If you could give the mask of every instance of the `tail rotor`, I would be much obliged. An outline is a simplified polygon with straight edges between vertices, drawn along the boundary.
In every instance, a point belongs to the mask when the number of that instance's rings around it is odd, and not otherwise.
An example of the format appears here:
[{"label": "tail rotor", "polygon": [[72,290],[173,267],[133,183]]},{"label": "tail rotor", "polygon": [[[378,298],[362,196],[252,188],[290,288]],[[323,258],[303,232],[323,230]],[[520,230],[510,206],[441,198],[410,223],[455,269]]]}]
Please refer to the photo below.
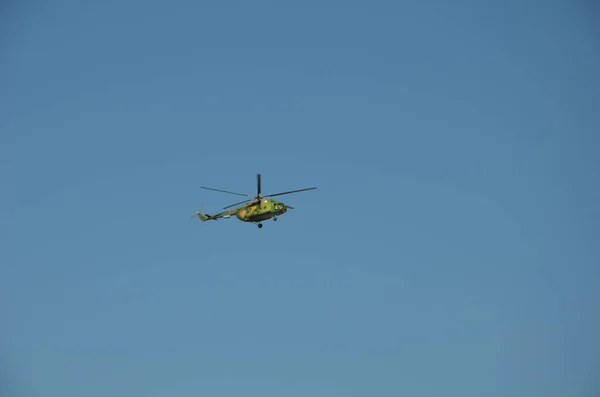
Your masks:
[{"label": "tail rotor", "polygon": [[200,207],[199,211],[195,213],[195,214],[191,216],[191,219],[194,219],[195,217],[199,217],[201,220],[204,215],[202,213],[204,208],[204,204],[203,202],[200,206]]}]

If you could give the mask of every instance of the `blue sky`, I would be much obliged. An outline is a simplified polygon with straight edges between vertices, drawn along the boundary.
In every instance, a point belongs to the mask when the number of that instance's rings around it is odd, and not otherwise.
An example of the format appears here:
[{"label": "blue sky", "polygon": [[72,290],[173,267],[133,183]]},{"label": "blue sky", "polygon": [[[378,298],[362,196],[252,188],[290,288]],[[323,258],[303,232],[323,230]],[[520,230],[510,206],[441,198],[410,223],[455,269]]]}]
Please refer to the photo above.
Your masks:
[{"label": "blue sky", "polygon": [[[594,24],[599,12],[583,2],[557,1],[454,2],[436,1],[304,1],[286,5],[277,1],[169,2],[129,0],[89,2],[59,0],[52,3],[33,1],[3,7],[0,172],[5,189],[0,198],[0,316],[0,382],[7,396],[292,396],[591,396],[597,394],[600,350],[599,190],[597,181],[600,120],[600,32]],[[204,203],[206,212],[215,212],[239,198],[198,188],[202,185],[254,194],[256,173],[263,173],[263,194],[318,185],[319,190],[280,197],[296,209],[260,229],[233,219],[204,223],[189,218]]]}]

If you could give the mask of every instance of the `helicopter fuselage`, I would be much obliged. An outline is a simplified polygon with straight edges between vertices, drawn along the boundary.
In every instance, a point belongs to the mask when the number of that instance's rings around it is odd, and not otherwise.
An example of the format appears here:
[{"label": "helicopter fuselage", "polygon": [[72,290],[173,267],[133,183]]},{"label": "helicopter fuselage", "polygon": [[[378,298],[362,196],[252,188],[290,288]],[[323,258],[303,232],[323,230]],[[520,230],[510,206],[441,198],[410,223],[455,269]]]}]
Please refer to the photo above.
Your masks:
[{"label": "helicopter fuselage", "polygon": [[246,222],[252,222],[254,223],[263,221],[271,218],[275,218],[287,212],[287,208],[285,204],[271,199],[262,199],[258,202],[250,203],[239,209],[236,213],[236,217],[240,220]]}]

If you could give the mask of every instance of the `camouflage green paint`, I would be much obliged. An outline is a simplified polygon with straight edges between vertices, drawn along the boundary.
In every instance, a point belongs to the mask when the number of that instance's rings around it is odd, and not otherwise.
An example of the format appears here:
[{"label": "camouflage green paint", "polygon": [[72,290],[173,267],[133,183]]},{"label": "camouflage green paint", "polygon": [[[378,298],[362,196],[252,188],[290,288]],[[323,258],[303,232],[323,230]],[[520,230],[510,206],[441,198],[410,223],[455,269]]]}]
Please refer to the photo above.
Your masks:
[{"label": "camouflage green paint", "polygon": [[262,199],[258,205],[255,201],[246,205],[238,210],[237,211],[236,215],[239,220],[246,222],[258,222],[281,215],[287,212],[287,207],[282,203],[274,200],[266,199]]},{"label": "camouflage green paint", "polygon": [[[198,216],[202,221],[215,220],[222,218],[229,218],[234,215],[240,220],[244,222],[249,222],[258,223],[258,228],[262,227],[262,221],[272,218],[277,221],[277,216],[282,215],[287,212],[287,208],[294,209],[290,206],[287,206],[281,202],[261,196],[261,174],[257,174],[257,195],[252,199],[247,200],[225,207],[225,209],[248,202],[248,203],[240,207],[222,212],[214,215],[204,214],[201,211],[196,213],[193,217]],[[301,189],[288,191],[268,195],[265,197],[271,197],[317,189],[315,187]],[[217,191],[225,193],[250,197],[248,194],[239,193],[202,186],[200,187],[204,189]]]},{"label": "camouflage green paint", "polygon": [[259,222],[282,215],[287,212],[287,206],[283,203],[275,200],[262,198],[260,201],[254,201],[238,208],[222,212],[214,215],[204,214],[197,212],[194,216],[198,216],[202,221],[215,220],[222,218],[228,218],[234,215],[240,220],[246,222]]}]

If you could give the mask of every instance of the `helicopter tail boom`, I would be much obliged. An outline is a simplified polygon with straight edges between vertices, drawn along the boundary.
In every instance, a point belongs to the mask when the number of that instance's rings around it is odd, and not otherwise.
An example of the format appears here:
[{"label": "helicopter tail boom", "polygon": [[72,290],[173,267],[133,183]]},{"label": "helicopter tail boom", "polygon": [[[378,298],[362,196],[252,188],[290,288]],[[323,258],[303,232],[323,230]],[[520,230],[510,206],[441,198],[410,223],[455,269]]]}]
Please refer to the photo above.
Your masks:
[{"label": "helicopter tail boom", "polygon": [[212,220],[217,220],[210,215],[208,214],[203,214],[200,212],[195,213],[197,214],[192,215],[192,218],[196,217],[196,216],[203,221]]},{"label": "helicopter tail boom", "polygon": [[193,215],[192,214],[192,219],[197,216],[197,217],[203,221],[213,220],[217,220],[222,218],[227,219],[229,218],[236,213],[236,210],[231,210],[212,215],[208,214],[203,214],[201,209],[200,211]]}]

